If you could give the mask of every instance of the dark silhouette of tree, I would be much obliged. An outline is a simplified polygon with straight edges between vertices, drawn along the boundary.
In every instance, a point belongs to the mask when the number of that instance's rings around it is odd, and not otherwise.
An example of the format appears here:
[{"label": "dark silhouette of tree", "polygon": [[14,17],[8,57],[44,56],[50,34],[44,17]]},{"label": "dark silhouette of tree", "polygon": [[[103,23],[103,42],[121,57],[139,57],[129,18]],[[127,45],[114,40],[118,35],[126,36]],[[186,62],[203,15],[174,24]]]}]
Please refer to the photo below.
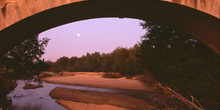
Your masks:
[{"label": "dark silhouette of tree", "polygon": [[123,74],[126,69],[125,66],[126,61],[125,63],[125,61],[128,57],[129,53],[127,49],[126,48],[118,47],[111,53],[111,57],[112,56],[114,61],[112,67],[112,71],[114,72],[118,72],[122,74]]},{"label": "dark silhouette of tree", "polygon": [[68,57],[62,56],[64,57],[59,58],[55,63],[59,69],[61,71],[65,71],[67,67],[68,61],[69,60]]},{"label": "dark silhouette of tree", "polygon": [[16,81],[18,79],[34,78],[32,77],[35,75],[39,75],[41,72],[49,69],[49,65],[48,64],[43,61],[45,60],[40,59],[42,55],[43,55],[45,51],[45,47],[46,47],[49,41],[49,39],[45,38],[41,40],[38,39],[38,35],[36,36],[26,40],[20,44],[16,46],[11,50],[9,51],[4,55],[0,57],[0,108],[7,109],[11,104],[11,100],[7,100],[9,99],[5,96],[9,93],[17,86]]},{"label": "dark silhouette of tree", "polygon": [[77,60],[75,64],[74,63],[74,68],[76,72],[84,71],[86,70],[82,67],[84,67],[81,61],[82,60]]},{"label": "dark silhouette of tree", "polygon": [[140,60],[137,56],[137,55],[139,51],[139,45],[135,44],[134,47],[129,49],[128,52],[128,57],[129,58],[125,59],[125,69],[124,74],[128,75],[129,76],[133,76],[137,74],[142,74],[142,70],[141,70],[139,62],[141,62],[138,60]]},{"label": "dark silhouette of tree", "polygon": [[140,45],[140,52],[139,56],[141,59],[142,69],[150,71],[154,76],[157,80],[169,86],[180,93],[182,93],[188,97],[192,95],[200,99],[204,97],[213,90],[214,86],[216,85],[219,80],[219,56],[218,56],[202,43],[198,41],[192,37],[184,33],[165,25],[159,25],[151,21],[147,21],[140,24],[144,27],[143,28],[147,30],[147,33],[142,37]]},{"label": "dark silhouette of tree", "polygon": [[72,57],[68,60],[67,67],[67,71],[71,71],[72,72],[76,71],[74,67],[74,65],[78,59],[77,57]]},{"label": "dark silhouette of tree", "polygon": [[82,66],[81,69],[82,67],[84,71],[88,71],[89,72],[93,71],[93,65],[91,61],[91,59],[92,55],[89,53],[87,53],[86,56],[81,57],[80,61],[82,62]]},{"label": "dark silhouette of tree", "polygon": [[7,70],[10,69],[11,69],[15,72],[14,73],[18,74],[18,76],[26,76],[30,75],[30,76],[34,74],[38,74],[42,71],[49,69],[49,66],[44,62],[45,61],[40,59],[41,57],[45,52],[45,48],[47,45],[49,41],[49,39],[48,38],[44,38],[41,40],[38,39],[38,35],[26,40],[19,45],[15,47],[6,54],[1,58],[1,65],[4,65]]},{"label": "dark silhouette of tree", "polygon": [[91,57],[92,70],[90,71],[100,71],[101,69],[102,60],[101,56],[99,52],[96,52],[92,54]]}]

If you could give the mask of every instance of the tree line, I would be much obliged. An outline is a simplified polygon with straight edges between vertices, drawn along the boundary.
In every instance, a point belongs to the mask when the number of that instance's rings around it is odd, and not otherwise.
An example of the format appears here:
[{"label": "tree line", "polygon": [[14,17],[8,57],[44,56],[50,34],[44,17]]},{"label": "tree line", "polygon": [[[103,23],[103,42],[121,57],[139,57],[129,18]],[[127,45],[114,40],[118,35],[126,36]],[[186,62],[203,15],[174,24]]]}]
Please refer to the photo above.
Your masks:
[{"label": "tree line", "polygon": [[133,47],[128,49],[120,47],[116,48],[112,53],[104,54],[106,53],[101,54],[97,52],[91,54],[87,53],[86,55],[79,58],[75,57],[70,58],[64,57],[59,58],[56,62],[48,62],[51,67],[51,71],[88,71],[92,72],[96,71],[109,72],[118,72],[125,76],[133,76],[137,74],[141,74],[145,71],[149,71],[157,81],[161,82],[161,83],[170,87],[188,98],[192,95],[200,99],[210,99],[219,102],[219,99],[215,97],[219,97],[219,72],[220,74],[219,65],[219,56],[211,50],[204,44],[193,37],[185,33],[166,25],[160,24],[150,21],[146,21],[139,24],[146,30],[146,34],[141,37],[141,42],[137,44]]},{"label": "tree line", "polygon": [[[54,72],[69,71],[78,72],[76,71],[101,72],[118,72],[125,76],[133,76],[137,74],[142,74],[146,71],[150,72],[156,80],[189,98],[192,95],[201,99],[205,98],[219,102],[219,72],[220,74],[219,56],[211,50],[204,44],[200,42],[191,36],[172,28],[172,27],[150,21],[146,21],[139,24],[146,30],[146,34],[141,37],[141,42],[130,48],[117,47],[113,52],[100,54],[99,52],[92,53],[88,53],[80,58],[76,57],[61,57],[54,62],[48,61],[46,64],[44,60],[40,59],[44,52],[49,39],[38,40],[38,36],[36,36],[26,40],[22,43],[11,50],[0,58],[0,75],[3,76],[2,72],[6,74],[14,73],[17,77],[12,80],[28,76],[39,75],[41,72],[49,69]],[[13,69],[13,73],[9,71]]]},{"label": "tree line", "polygon": [[131,76],[142,73],[140,67],[140,66],[138,63],[138,59],[136,55],[138,53],[139,45],[138,46],[137,44],[132,47],[128,49],[129,48],[117,47],[113,52],[109,53],[104,53],[100,54],[99,52],[89,53],[86,54],[79,58],[77,57],[73,57],[69,58],[64,56],[58,59],[54,62],[48,61],[48,64],[51,66],[50,71],[58,72],[65,71],[77,72],[81,71],[88,72],[118,72],[125,76]]}]

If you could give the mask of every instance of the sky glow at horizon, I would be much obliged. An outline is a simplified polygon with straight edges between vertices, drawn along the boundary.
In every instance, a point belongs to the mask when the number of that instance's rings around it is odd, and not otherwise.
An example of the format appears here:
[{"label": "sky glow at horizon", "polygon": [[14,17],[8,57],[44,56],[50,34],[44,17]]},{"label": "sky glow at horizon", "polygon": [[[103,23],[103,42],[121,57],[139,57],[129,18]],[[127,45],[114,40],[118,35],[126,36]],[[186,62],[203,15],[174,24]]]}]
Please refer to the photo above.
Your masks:
[{"label": "sky glow at horizon", "polygon": [[146,30],[143,30],[139,23],[143,21],[136,19],[123,18],[125,19],[113,18],[99,18],[97,19],[92,19],[75,22],[63,25],[43,32],[39,34],[39,38],[41,39],[45,37],[50,38],[50,40],[47,47],[46,48],[46,52],[44,56],[42,57],[46,60],[55,61],[59,58],[63,56],[71,57],[74,56],[80,57],[84,55],[86,55],[87,52],[90,53],[98,52],[103,53],[109,53],[119,46],[128,48],[133,47],[136,43],[140,42],[140,36],[144,35],[146,32]]}]

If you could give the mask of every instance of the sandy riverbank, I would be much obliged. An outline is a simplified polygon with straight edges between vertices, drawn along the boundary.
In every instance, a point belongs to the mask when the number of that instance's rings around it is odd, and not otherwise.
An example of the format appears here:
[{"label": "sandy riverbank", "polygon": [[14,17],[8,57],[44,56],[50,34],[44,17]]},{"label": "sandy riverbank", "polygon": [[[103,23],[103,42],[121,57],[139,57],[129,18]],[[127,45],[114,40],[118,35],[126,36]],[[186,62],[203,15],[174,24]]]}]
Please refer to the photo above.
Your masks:
[{"label": "sandy riverbank", "polygon": [[[102,109],[109,110],[124,110],[131,109],[146,110],[151,109],[154,104],[147,102],[143,100],[128,96],[125,95],[108,93],[96,92],[78,90],[63,88],[59,88],[57,87],[50,92],[50,96],[58,101],[56,101],[56,102],[70,110],[104,110]],[[63,75],[56,75],[52,73],[48,73],[53,77],[47,77],[42,79],[43,81],[51,83],[70,85],[79,86],[96,87],[101,88],[122,89],[130,90],[143,91],[151,91],[151,89],[146,87],[137,80],[135,78],[131,79],[126,79],[125,77],[116,79],[104,78],[102,77],[104,73],[100,72],[64,72]]]},{"label": "sandy riverbank", "polygon": [[69,109],[73,110],[77,109],[78,110],[95,110],[100,109],[98,110],[103,110],[103,108],[106,110],[124,110],[128,109],[141,110],[146,110],[153,109],[152,104],[153,106],[153,104],[140,99],[139,99],[129,96],[118,94],[107,93],[99,92],[88,91],[71,89],[57,87],[50,92],[50,96],[55,99],[57,99],[57,103],[58,103],[64,106]]},{"label": "sandy riverbank", "polygon": [[[126,94],[116,94],[99,92],[95,92],[80,90],[71,89],[63,88],[56,88],[51,91],[50,94],[51,97],[57,100],[56,102],[63,106],[64,106],[70,110],[102,110],[104,106],[105,110],[124,110],[128,109],[135,110],[141,110],[164,109],[174,109],[179,108],[184,109],[189,107],[177,98],[173,96],[170,92],[159,91],[157,87],[153,89],[141,83],[135,78],[129,79],[124,78],[126,77],[116,79],[104,78],[102,77],[104,73],[100,72],[64,72],[63,75],[49,73],[51,77],[46,77],[41,80],[51,83],[71,85],[80,86],[95,87],[102,88],[121,89],[128,90],[132,90],[140,93],[130,95]],[[142,94],[139,92],[145,92]]]},{"label": "sandy riverbank", "polygon": [[63,106],[65,106],[67,109],[72,110],[129,110],[121,107],[120,107],[108,105],[102,105],[87,103],[78,102],[63,100],[57,100],[56,102]]},{"label": "sandy riverbank", "polygon": [[57,76],[47,77],[42,79],[43,81],[51,83],[62,84],[78,86],[96,87],[101,88],[121,89],[133,90],[144,91],[151,91],[151,89],[149,88],[147,88],[137,80],[135,79],[126,79],[125,77],[116,79],[104,78],[101,76],[105,73],[99,72],[100,73],[92,72],[63,72],[65,73],[61,76]]}]

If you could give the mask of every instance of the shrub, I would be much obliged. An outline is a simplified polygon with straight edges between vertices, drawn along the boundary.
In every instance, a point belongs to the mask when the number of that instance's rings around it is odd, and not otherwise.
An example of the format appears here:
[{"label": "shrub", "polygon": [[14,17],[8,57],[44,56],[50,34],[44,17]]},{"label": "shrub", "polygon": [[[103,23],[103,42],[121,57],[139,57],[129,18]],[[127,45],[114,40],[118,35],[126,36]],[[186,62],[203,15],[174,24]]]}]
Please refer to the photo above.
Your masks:
[{"label": "shrub", "polygon": [[121,78],[122,77],[120,73],[117,73],[107,72],[102,76],[105,78]]}]

